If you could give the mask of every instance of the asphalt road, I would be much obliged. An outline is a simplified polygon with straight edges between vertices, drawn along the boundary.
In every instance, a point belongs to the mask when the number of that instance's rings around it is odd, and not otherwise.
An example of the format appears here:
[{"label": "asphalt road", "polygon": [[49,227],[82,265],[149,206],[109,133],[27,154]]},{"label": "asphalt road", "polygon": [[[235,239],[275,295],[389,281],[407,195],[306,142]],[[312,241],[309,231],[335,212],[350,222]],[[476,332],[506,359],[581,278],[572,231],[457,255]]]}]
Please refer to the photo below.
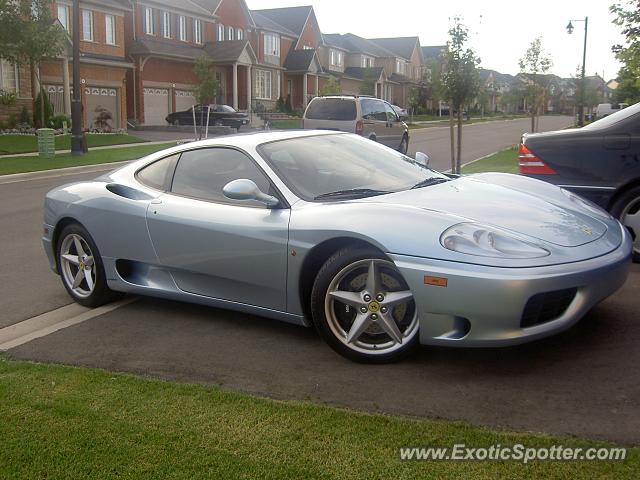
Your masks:
[{"label": "asphalt road", "polygon": [[[523,133],[530,131],[530,118],[483,123],[470,124],[463,127],[461,164],[463,164],[505,148],[518,144]],[[437,170],[443,171],[451,168],[450,153],[450,135],[449,126],[444,127],[431,127],[427,129],[411,130],[410,137],[409,154],[413,156],[418,150],[428,154],[431,160],[431,166]],[[547,131],[561,129],[571,125],[573,121],[572,117],[566,116],[546,116],[539,119],[539,131]]]},{"label": "asphalt road", "polygon": [[[142,299],[114,311],[10,350],[15,358],[83,365],[183,381],[221,384],[226,387],[278,398],[306,399],[374,411],[465,420],[477,424],[605,439],[640,446],[640,373],[636,367],[640,362],[640,299],[637,294],[640,283],[640,266],[634,266],[630,279],[622,290],[593,310],[580,324],[564,334],[537,343],[505,349],[471,350],[424,348],[414,357],[397,365],[367,366],[350,363],[329,350],[312,330],[238,313],[154,299]],[[49,271],[40,243],[43,195],[56,185],[97,176],[96,172],[58,176],[54,171],[43,178],[9,183],[0,177],[0,219],[5,228],[0,229],[0,269],[0,328],[54,309],[71,302],[56,276]],[[477,135],[467,132],[482,127],[485,136],[495,135],[493,146],[485,137],[484,148],[494,151],[504,146],[501,123],[465,127],[465,136]],[[434,148],[441,148],[437,130],[423,130],[416,133]]]}]

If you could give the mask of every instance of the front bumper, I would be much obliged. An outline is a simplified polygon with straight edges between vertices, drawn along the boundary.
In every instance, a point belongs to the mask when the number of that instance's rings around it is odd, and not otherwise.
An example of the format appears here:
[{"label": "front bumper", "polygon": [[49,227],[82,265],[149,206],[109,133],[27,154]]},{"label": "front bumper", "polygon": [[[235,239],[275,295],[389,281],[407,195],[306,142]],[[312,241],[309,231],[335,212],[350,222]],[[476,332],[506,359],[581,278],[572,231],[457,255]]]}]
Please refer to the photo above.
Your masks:
[{"label": "front bumper", "polygon": [[[413,293],[420,320],[420,343],[427,345],[441,345],[467,347],[484,347],[513,345],[549,336],[569,328],[582,318],[591,308],[618,290],[626,280],[631,262],[632,240],[623,227],[623,241],[617,249],[604,256],[574,263],[543,267],[521,268],[500,268],[389,254],[403,275]],[[523,328],[520,324],[526,304],[535,294],[577,288],[577,293],[565,311],[559,317],[534,326]],[[446,286],[424,284],[426,276],[446,279]]]}]

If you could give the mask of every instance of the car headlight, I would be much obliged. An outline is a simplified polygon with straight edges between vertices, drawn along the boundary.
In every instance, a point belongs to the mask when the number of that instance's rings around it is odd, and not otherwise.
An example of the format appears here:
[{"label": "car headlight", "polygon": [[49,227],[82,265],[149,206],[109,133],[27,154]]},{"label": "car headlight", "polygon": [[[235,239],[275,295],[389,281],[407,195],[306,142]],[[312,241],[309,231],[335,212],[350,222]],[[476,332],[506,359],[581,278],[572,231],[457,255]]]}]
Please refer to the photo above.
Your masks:
[{"label": "car headlight", "polygon": [[578,206],[587,211],[598,216],[606,218],[612,218],[610,214],[600,207],[568,190],[561,188],[562,193],[573,203]]},{"label": "car headlight", "polygon": [[465,254],[480,256],[513,259],[520,259],[537,258],[548,256],[550,252],[541,247],[518,238],[504,231],[474,223],[461,223],[451,227],[442,234],[440,240],[442,245],[450,250]]}]

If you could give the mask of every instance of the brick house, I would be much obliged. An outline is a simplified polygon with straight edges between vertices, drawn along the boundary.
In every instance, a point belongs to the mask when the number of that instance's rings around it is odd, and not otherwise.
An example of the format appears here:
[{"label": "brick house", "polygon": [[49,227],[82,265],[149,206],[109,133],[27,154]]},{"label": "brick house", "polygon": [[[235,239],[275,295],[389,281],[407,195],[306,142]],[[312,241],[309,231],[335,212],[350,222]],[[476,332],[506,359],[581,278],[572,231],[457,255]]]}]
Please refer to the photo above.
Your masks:
[{"label": "brick house", "polygon": [[[126,72],[133,70],[133,64],[127,60],[125,52],[125,16],[130,7],[126,0],[85,0],[80,3],[81,12],[80,25],[80,72],[82,88],[81,94],[84,128],[126,128],[127,117],[126,112]],[[72,45],[70,35],[60,58],[43,61],[40,66],[40,80],[53,105],[55,114],[71,115],[71,89],[69,79],[72,73]],[[72,0],[60,0],[52,4],[54,16],[70,34],[72,26]]]},{"label": "brick house", "polygon": [[[280,56],[280,65],[284,68],[279,94],[273,100],[281,96],[285,99],[289,97],[293,108],[304,108],[312,97],[317,95],[328,77],[323,70],[319,55],[320,50],[323,46],[321,31],[312,6],[280,8],[251,11],[257,23],[261,39],[272,37],[278,44],[278,49],[273,52],[274,58]],[[269,53],[268,44],[264,44],[264,48],[259,48],[259,58]]]},{"label": "brick house", "polygon": [[15,94],[16,98],[15,102],[11,105],[0,105],[0,124],[18,123],[22,109],[26,107],[31,118],[33,106],[32,81],[30,68],[26,65],[17,65],[0,58],[0,89],[11,94]]}]

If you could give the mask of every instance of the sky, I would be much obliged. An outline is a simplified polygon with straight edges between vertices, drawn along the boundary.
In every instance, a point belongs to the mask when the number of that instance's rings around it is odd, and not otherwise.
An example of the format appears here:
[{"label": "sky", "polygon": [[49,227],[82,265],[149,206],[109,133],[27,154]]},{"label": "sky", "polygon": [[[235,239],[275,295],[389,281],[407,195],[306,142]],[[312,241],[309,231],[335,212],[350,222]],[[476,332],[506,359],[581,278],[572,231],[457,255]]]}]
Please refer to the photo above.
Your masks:
[{"label": "sky", "polygon": [[352,33],[366,38],[405,36],[419,36],[421,45],[445,45],[453,17],[460,16],[469,29],[470,45],[481,59],[481,67],[515,75],[519,70],[518,62],[534,39],[540,35],[544,47],[554,61],[551,73],[564,77],[575,76],[582,59],[584,36],[584,22],[573,22],[575,29],[571,36],[565,31],[569,20],[589,18],[586,69],[587,75],[598,74],[608,80],[615,77],[620,66],[611,51],[611,46],[625,42],[619,28],[611,23],[614,18],[607,8],[615,0],[512,0],[508,1],[488,0],[478,1],[466,0],[316,0],[246,0],[250,9],[272,8],[313,4],[322,33]]}]

